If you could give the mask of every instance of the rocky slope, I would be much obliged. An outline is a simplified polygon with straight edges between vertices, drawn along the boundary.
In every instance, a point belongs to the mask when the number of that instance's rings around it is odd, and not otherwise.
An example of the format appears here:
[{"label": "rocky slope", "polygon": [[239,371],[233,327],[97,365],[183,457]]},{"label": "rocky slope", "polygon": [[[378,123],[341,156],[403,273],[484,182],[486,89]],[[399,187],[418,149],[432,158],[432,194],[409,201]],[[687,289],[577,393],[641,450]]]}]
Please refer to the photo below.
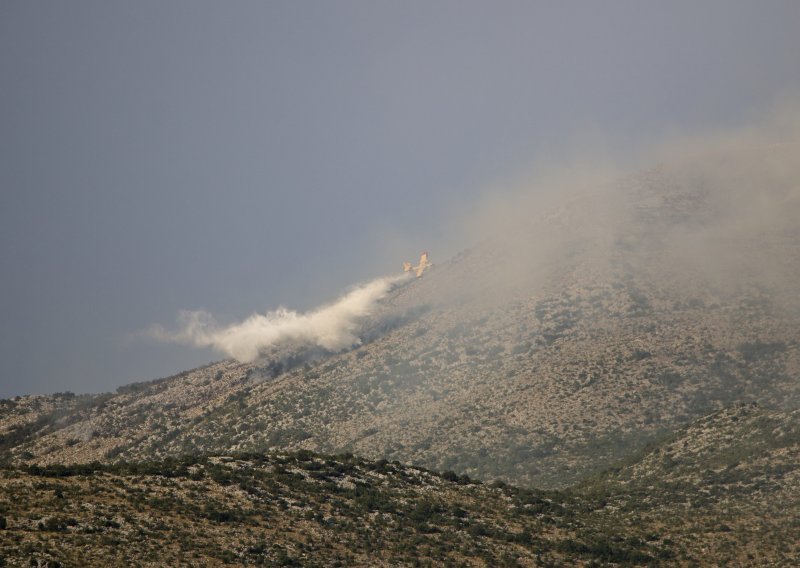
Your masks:
[{"label": "rocky slope", "polygon": [[519,489],[500,483],[485,484],[451,472],[442,474],[386,461],[371,462],[348,455],[322,456],[310,452],[191,457],[161,462],[15,467],[0,470],[0,559],[9,565],[90,566],[222,565],[385,566],[444,565],[475,566],[635,565],[736,566],[788,566],[800,563],[800,548],[796,539],[800,500],[800,416],[795,412],[768,411],[753,405],[736,405],[705,417],[619,465],[566,492]]},{"label": "rocky slope", "polygon": [[[800,240],[796,221],[742,233],[719,197],[705,186],[656,170],[630,178],[613,197],[580,196],[532,216],[514,229],[434,267],[421,278],[394,290],[363,329],[363,345],[344,353],[312,354],[283,345],[252,365],[225,360],[169,378],[126,386],[114,394],[20,397],[0,404],[0,450],[3,461],[17,464],[162,459],[188,454],[303,449],[327,453],[349,452],[537,487],[562,487],[611,464],[663,434],[713,410],[741,401],[755,401],[765,408],[790,409],[800,406],[800,314],[797,303],[800,274]],[[711,246],[724,236],[722,250]]]},{"label": "rocky slope", "polygon": [[570,560],[577,564],[608,560],[645,562],[672,553],[659,542],[628,541],[619,534],[616,544],[603,546],[597,541],[596,530],[579,520],[577,501],[561,495],[486,486],[451,473],[444,476],[387,462],[368,462],[348,456],[330,457],[303,453],[284,455],[244,455],[189,459],[157,463],[55,467],[0,471],[2,535],[0,558],[10,565],[85,566],[271,565],[276,566],[410,566],[424,564],[472,566],[532,566]]},{"label": "rocky slope", "polygon": [[622,467],[616,468],[575,489],[583,496],[593,495],[604,500],[605,506],[596,512],[624,532],[649,527],[657,531],[663,527],[675,552],[692,550],[702,565],[739,566],[792,566],[800,563],[800,542],[797,538],[800,515],[800,411],[780,412],[763,410],[752,404],[723,409],[681,430]]}]

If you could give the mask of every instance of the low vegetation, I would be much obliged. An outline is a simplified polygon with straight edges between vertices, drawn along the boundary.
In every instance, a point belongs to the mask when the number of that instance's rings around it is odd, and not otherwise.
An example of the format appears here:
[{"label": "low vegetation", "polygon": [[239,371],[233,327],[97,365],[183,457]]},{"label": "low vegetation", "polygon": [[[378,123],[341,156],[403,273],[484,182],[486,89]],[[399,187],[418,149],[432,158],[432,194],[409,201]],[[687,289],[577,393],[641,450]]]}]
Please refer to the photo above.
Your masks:
[{"label": "low vegetation", "polygon": [[425,566],[696,565],[798,565],[800,548],[796,538],[800,508],[800,424],[797,413],[768,412],[753,405],[737,405],[706,417],[617,466],[564,491],[521,489],[499,481],[483,483],[452,471],[441,473],[384,460],[368,461],[348,454],[332,456],[303,451],[284,453],[247,453],[145,462],[11,467],[0,471],[0,557],[7,565],[85,566],[90,565],[158,566],[163,565]]}]

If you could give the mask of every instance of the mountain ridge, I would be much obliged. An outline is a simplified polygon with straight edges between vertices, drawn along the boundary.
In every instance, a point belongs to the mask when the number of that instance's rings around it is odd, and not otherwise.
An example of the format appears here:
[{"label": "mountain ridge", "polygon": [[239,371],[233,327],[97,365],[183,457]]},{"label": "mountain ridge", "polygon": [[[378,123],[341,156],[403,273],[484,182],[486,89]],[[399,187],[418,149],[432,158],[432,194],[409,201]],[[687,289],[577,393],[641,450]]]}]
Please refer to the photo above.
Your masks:
[{"label": "mountain ridge", "polygon": [[[507,219],[508,228],[390,291],[361,324],[361,343],[346,351],[332,353],[289,344],[276,345],[253,364],[225,360],[162,380],[135,384],[98,397],[39,397],[5,401],[0,412],[0,460],[13,463],[49,463],[157,459],[185,454],[233,451],[310,450],[325,453],[348,452],[530,486],[563,487],[616,462],[646,443],[711,411],[742,401],[754,401],[769,409],[800,407],[800,334],[797,286],[800,276],[800,243],[795,220],[780,218],[769,227],[736,222],[742,208],[733,191],[661,167],[624,179],[613,191],[581,193]],[[766,259],[779,268],[762,271]]]}]

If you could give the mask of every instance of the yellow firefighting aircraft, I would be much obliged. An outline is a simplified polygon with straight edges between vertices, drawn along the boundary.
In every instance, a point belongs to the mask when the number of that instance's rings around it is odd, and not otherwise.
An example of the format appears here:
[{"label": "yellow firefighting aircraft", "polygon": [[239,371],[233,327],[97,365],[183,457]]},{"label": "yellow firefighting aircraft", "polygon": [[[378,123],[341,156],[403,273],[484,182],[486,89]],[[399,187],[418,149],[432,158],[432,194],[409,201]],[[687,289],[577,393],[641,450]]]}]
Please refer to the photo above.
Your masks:
[{"label": "yellow firefighting aircraft", "polygon": [[412,266],[412,262],[403,262],[403,268],[404,272],[414,271],[417,278],[421,277],[426,268],[432,267],[432,263],[428,259],[428,255],[427,251],[421,254],[420,260],[418,266]]}]

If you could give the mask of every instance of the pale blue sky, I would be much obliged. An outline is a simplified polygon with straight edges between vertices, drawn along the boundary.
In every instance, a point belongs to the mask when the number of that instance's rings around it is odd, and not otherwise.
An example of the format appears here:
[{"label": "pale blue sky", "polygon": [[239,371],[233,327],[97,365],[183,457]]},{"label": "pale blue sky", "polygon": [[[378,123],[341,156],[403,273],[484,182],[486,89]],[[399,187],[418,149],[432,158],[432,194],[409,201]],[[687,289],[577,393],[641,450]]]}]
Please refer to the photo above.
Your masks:
[{"label": "pale blue sky", "polygon": [[111,390],[123,383],[168,375],[218,358],[211,352],[132,339],[130,335],[155,323],[171,324],[180,309],[205,308],[226,321],[282,304],[303,309],[335,296],[348,284],[397,269],[400,259],[380,254],[388,234],[406,238],[412,253],[440,237],[447,207],[471,199],[488,184],[535,164],[543,155],[568,155],[570,142],[583,131],[603,132],[624,151],[672,132],[743,124],[774,102],[800,92],[800,1],[430,2],[147,2],[38,2],[5,0],[0,6],[0,396],[70,390],[77,392]]}]

